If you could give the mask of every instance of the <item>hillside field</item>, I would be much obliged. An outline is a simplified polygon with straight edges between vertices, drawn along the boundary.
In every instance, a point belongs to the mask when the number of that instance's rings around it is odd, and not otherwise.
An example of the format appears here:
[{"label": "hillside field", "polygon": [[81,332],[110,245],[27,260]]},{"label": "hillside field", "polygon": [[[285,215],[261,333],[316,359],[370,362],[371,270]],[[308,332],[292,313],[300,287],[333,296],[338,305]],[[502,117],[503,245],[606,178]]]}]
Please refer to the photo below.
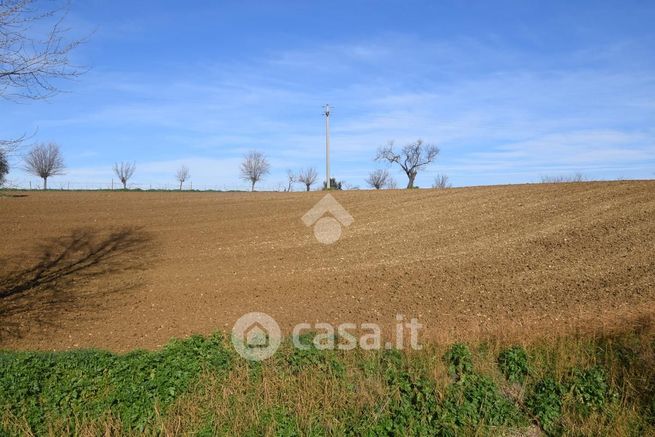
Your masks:
[{"label": "hillside field", "polygon": [[391,327],[397,314],[417,318],[424,326],[422,342],[439,343],[490,338],[527,341],[545,336],[626,326],[652,316],[655,310],[655,181],[478,187],[444,190],[343,191],[332,194],[355,219],[333,246],[320,244],[300,219],[324,193],[66,192],[8,192],[0,198],[2,241],[0,246],[1,324],[0,349],[63,350],[74,348],[101,348],[119,352],[137,348],[156,349],[173,338],[230,330],[235,320],[249,311],[263,311],[274,317],[286,333],[299,322],[374,322]]},{"label": "hillside field", "polygon": [[[4,192],[0,198],[2,237],[0,256],[0,435],[296,436],[307,435],[501,435],[505,436],[574,435],[655,435],[655,182],[624,182],[482,187],[444,190],[334,192],[334,196],[354,219],[334,245],[321,245],[301,219],[325,193],[74,192]],[[423,350],[325,351],[311,346],[312,332],[305,332],[305,350],[292,346],[288,336],[297,323],[379,323],[388,337],[398,314],[421,321]],[[285,339],[276,354],[264,362],[245,361],[233,348],[228,334],[236,319],[250,311],[265,311],[280,323]]]}]

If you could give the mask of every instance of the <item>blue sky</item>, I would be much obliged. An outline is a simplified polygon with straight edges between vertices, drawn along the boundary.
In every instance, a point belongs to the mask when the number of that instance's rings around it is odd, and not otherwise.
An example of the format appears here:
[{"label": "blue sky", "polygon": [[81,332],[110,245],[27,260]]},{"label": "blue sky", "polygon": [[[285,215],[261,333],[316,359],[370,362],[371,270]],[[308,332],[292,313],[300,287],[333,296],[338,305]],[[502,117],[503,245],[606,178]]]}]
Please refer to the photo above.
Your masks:
[{"label": "blue sky", "polygon": [[[67,22],[75,35],[92,34],[88,42],[74,53],[74,61],[92,68],[81,79],[63,84],[67,92],[44,102],[13,103],[0,100],[0,132],[4,138],[37,131],[32,141],[54,141],[62,145],[68,174],[54,178],[50,186],[106,187],[112,180],[112,162],[123,160],[136,161],[134,184],[144,187],[175,187],[174,172],[182,163],[190,167],[194,188],[246,188],[237,171],[243,154],[254,148],[267,154],[273,170],[260,187],[274,189],[285,182],[286,170],[314,166],[322,174],[324,166],[324,122],[320,109],[325,102],[335,106],[332,115],[332,173],[352,186],[365,187],[364,180],[372,169],[386,167],[372,161],[377,148],[392,139],[399,145],[420,138],[441,148],[438,162],[416,178],[419,186],[428,187],[437,173],[447,174],[456,186],[488,184],[537,182],[541,176],[580,172],[593,179],[655,178],[655,20],[655,1],[584,2],[474,1],[129,1],[74,0]],[[37,183],[37,179],[16,168],[8,178],[17,185]],[[391,168],[400,186],[406,182],[404,176]]]}]

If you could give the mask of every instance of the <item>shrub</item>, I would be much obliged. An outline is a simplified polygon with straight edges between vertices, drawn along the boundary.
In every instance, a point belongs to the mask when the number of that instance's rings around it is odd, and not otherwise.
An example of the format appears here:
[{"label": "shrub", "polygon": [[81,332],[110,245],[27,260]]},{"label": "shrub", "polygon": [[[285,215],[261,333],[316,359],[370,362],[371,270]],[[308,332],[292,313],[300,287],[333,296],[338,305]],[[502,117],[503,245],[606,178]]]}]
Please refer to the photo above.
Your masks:
[{"label": "shrub", "polygon": [[566,392],[565,387],[549,376],[535,385],[526,400],[525,405],[538,420],[543,430],[550,434],[556,434],[560,428],[560,422],[562,414],[562,405],[563,397]]},{"label": "shrub", "polygon": [[[393,399],[386,415],[380,419],[372,431],[372,435],[430,435],[435,428],[436,419],[440,411],[436,389],[434,381],[422,374],[416,374],[403,367],[403,363],[398,360],[400,354],[392,353],[383,357],[385,368],[385,378],[387,387],[397,394]],[[371,430],[361,430],[370,433]]]},{"label": "shrub", "polygon": [[441,420],[444,427],[453,429],[462,428],[474,429],[482,425],[491,426],[521,426],[527,424],[527,420],[521,413],[516,405],[502,395],[494,382],[488,377],[476,374],[470,374],[467,378],[451,385],[447,391]]},{"label": "shrub", "polygon": [[465,344],[459,343],[455,344],[444,354],[443,359],[448,367],[448,373],[455,379],[462,379],[464,376],[473,372],[472,355],[469,349]]},{"label": "shrub", "polygon": [[507,380],[513,383],[523,383],[526,377],[529,373],[529,369],[528,356],[525,350],[519,346],[515,346],[504,350],[499,354],[498,364],[501,371]]},{"label": "shrub", "polygon": [[577,408],[583,415],[588,415],[590,412],[599,410],[605,406],[609,398],[609,388],[605,372],[601,367],[594,367],[586,370],[573,369],[570,376],[569,387]]}]

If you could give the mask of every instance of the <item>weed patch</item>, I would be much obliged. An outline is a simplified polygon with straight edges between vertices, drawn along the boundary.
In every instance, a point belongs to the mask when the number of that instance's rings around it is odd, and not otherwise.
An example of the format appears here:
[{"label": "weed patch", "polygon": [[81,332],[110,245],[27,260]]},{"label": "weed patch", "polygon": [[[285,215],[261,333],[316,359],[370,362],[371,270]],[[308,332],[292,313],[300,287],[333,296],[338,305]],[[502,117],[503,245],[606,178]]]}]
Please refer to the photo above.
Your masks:
[{"label": "weed patch", "polygon": [[207,338],[196,336],[183,341],[173,341],[160,351],[154,352],[137,351],[124,355],[92,350],[52,353],[36,352],[0,353],[0,366],[3,370],[0,376],[1,408],[15,416],[24,418],[35,433],[41,434],[46,431],[48,423],[62,417],[69,421],[69,425],[73,430],[75,425],[72,419],[96,419],[107,413],[119,418],[125,429],[143,430],[153,417],[157,407],[163,411],[181,394],[185,392],[204,368],[227,373],[230,363],[230,356],[225,349],[219,336]]},{"label": "weed patch", "polygon": [[504,350],[499,354],[498,362],[500,370],[509,382],[522,384],[529,373],[529,362],[528,355],[524,348],[519,346],[515,346]]},{"label": "weed patch", "polygon": [[459,343],[454,345],[444,354],[443,359],[448,368],[448,373],[455,379],[460,379],[464,376],[473,372],[472,354],[468,347],[464,344]]},{"label": "weed patch", "polygon": [[5,434],[98,435],[106,432],[159,435],[368,435],[519,435],[536,424],[548,435],[655,435],[651,420],[652,396],[651,337],[639,333],[645,341],[634,341],[634,337],[582,340],[577,338],[557,343],[497,350],[493,342],[470,349],[465,344],[456,344],[445,351],[437,345],[409,353],[395,350],[342,352],[317,348],[310,334],[302,340],[305,347],[299,350],[286,341],[274,357],[264,362],[235,362],[236,356],[220,336],[190,338],[173,342],[156,352],[136,351],[122,355],[92,350],[54,353],[32,352],[0,352],[0,408]]},{"label": "weed patch", "polygon": [[557,434],[560,430],[560,422],[562,415],[562,411],[563,397],[566,392],[566,388],[552,377],[548,377],[536,383],[530,395],[526,400],[526,405],[533,415],[537,418],[542,429],[549,434]]}]

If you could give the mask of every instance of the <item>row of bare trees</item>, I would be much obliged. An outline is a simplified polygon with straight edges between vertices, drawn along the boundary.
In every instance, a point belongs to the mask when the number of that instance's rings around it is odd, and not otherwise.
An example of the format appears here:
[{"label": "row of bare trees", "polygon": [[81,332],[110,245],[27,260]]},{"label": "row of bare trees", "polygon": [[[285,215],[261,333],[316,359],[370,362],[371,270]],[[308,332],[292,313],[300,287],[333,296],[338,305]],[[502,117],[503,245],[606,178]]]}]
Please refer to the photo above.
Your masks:
[{"label": "row of bare trees", "polygon": [[285,190],[286,192],[292,191],[292,187],[294,183],[302,183],[305,187],[306,191],[310,191],[313,184],[315,184],[318,178],[318,174],[315,168],[309,168],[301,170],[297,173],[291,170],[287,170],[287,186]]},{"label": "row of bare trees", "polygon": [[[24,169],[28,172],[43,179],[43,190],[47,189],[47,182],[50,177],[64,174],[65,167],[62,152],[58,145],[53,143],[35,145],[24,158],[25,165]],[[254,191],[255,184],[270,172],[270,165],[267,159],[262,153],[254,151],[246,155],[241,165],[241,177],[251,183],[251,190]],[[129,181],[133,176],[136,170],[136,163],[122,161],[113,164],[113,171],[126,190]],[[289,172],[289,182],[302,182],[309,192],[312,185],[316,182],[318,175],[315,169],[309,168],[296,174]],[[191,178],[190,169],[183,164],[176,172],[175,177],[179,184],[179,189],[182,190],[183,184]],[[4,154],[0,154],[0,186],[4,182],[4,178],[10,169]]]},{"label": "row of bare trees", "polygon": [[[25,167],[24,168],[27,172],[43,179],[43,190],[47,189],[47,182],[50,177],[64,174],[65,166],[61,150],[57,144],[53,143],[35,145],[24,158]],[[136,171],[136,164],[133,162],[118,162],[113,164],[113,170],[125,190],[128,183]],[[179,189],[182,190],[183,183],[191,178],[189,168],[183,165],[176,172],[175,177],[179,184]],[[0,186],[4,184],[4,179],[9,170],[9,166],[4,153],[0,153]]]},{"label": "row of bare trees", "polygon": [[[114,163],[113,170],[119,180],[123,184],[123,189],[127,189],[127,184],[134,174],[136,170],[136,163],[124,162],[125,161]],[[191,178],[190,170],[186,165],[182,165],[175,173],[175,178],[179,183],[179,190],[183,190],[183,184]]]},{"label": "row of bare trees", "polygon": [[[72,65],[69,54],[84,40],[68,38],[68,29],[62,24],[67,12],[68,2],[53,1],[48,8],[39,7],[34,0],[0,0],[0,98],[19,101],[45,99],[59,93],[58,83],[62,79],[70,79],[81,75],[87,69]],[[376,160],[399,166],[408,177],[407,188],[413,188],[417,173],[433,162],[439,152],[438,148],[418,140],[396,152],[392,143],[379,149]],[[25,167],[27,171],[42,178],[46,189],[48,178],[64,173],[64,162],[60,149],[55,143],[36,145],[25,157]],[[253,191],[257,183],[270,172],[270,164],[262,153],[254,151],[247,154],[241,165],[241,178],[249,182]],[[19,138],[5,139],[0,138],[0,186],[9,172],[8,153],[25,139],[25,135]],[[318,180],[316,169],[309,168],[296,173],[288,172],[288,190],[296,182],[304,184],[307,190]],[[394,187],[395,183],[386,170],[375,170],[366,182],[374,188]],[[122,162],[114,164],[113,170],[125,188],[136,169],[135,163]],[[183,165],[175,174],[181,187],[190,177],[189,169]],[[340,183],[336,181],[326,188],[340,187]]]},{"label": "row of bare trees", "polygon": [[[415,142],[406,145],[396,152],[393,141],[378,150],[375,160],[398,166],[406,175],[408,179],[407,189],[412,189],[418,173],[434,162],[440,151],[437,146],[426,144],[420,139]],[[270,165],[267,159],[261,152],[253,151],[246,154],[241,165],[241,178],[251,183],[251,190],[254,191],[256,183],[262,180],[270,171]],[[308,168],[297,173],[287,169],[287,182],[285,191],[291,191],[294,183],[301,183],[305,185],[306,190],[310,192],[311,186],[318,180],[318,172],[313,168]],[[387,169],[377,169],[370,173],[365,182],[371,187],[376,189],[389,188],[396,188],[397,184]],[[449,188],[450,184],[447,176],[440,175],[435,180],[433,188]]]},{"label": "row of bare trees", "polygon": [[[245,155],[240,167],[240,175],[241,179],[251,184],[251,191],[254,191],[256,183],[260,182],[264,177],[270,173],[270,163],[263,153],[256,151],[251,151]],[[306,191],[310,191],[312,186],[316,183],[318,176],[316,169],[310,167],[296,172],[287,169],[287,185],[284,191],[291,191],[294,183],[301,183],[305,186]]]},{"label": "row of bare trees", "polygon": [[[407,188],[414,188],[414,183],[417,173],[433,162],[440,150],[434,146],[426,145],[420,140],[404,147],[398,153],[394,151],[392,143],[380,149],[375,159],[397,165],[404,171],[408,178]],[[43,179],[43,188],[47,190],[47,182],[50,177],[63,174],[65,167],[62,154],[58,145],[53,143],[35,145],[25,157],[25,170],[30,173]],[[270,164],[264,153],[253,151],[245,155],[240,168],[242,179],[249,182],[253,192],[257,183],[270,173]],[[318,179],[318,172],[312,167],[295,172],[287,169],[287,186],[285,191],[291,191],[294,183],[302,183],[308,192]],[[387,169],[377,169],[370,173],[366,181],[369,186],[376,189],[389,188],[396,188],[396,183]],[[123,161],[113,164],[113,170],[125,190],[136,169],[136,163]],[[189,168],[184,165],[177,170],[175,177],[179,185],[181,191],[184,183],[191,178]],[[449,188],[450,184],[447,175],[438,175],[432,188]],[[8,164],[4,154],[0,154],[0,186],[8,170]]]}]

